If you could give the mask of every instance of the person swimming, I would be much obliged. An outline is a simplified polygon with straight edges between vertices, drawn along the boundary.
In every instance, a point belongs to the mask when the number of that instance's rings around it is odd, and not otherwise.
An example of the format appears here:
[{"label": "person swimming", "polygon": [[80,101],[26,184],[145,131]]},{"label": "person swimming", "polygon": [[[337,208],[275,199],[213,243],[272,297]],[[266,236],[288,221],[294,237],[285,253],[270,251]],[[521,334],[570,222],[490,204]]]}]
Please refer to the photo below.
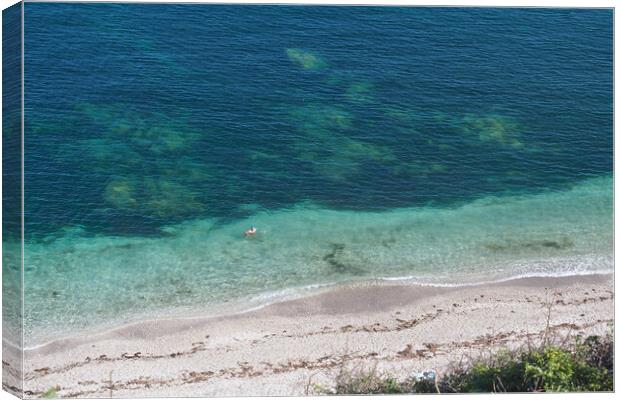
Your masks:
[{"label": "person swimming", "polygon": [[243,232],[245,237],[253,236],[255,233],[256,235],[257,229],[253,226]]}]

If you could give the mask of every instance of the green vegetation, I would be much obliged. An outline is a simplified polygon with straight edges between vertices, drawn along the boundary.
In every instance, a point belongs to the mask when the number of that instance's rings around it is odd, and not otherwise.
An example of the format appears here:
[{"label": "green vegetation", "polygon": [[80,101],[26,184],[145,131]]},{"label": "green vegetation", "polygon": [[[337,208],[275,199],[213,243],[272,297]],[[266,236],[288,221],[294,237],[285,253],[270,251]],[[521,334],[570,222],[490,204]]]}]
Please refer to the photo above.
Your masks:
[{"label": "green vegetation", "polygon": [[441,376],[437,376],[433,373],[418,374],[416,377],[400,381],[389,375],[378,373],[375,367],[369,371],[341,372],[336,379],[336,384],[332,394],[381,394],[404,393],[459,393],[492,392],[568,392],[613,391],[613,335],[608,335],[604,337],[590,336],[583,340],[579,336],[571,346],[546,344],[535,348],[527,348],[516,351],[505,350],[488,357],[454,367]]},{"label": "green vegetation", "polygon": [[53,387],[44,392],[41,396],[43,398],[49,399],[53,399],[58,397],[58,392],[60,389],[60,387],[56,386],[57,387]]},{"label": "green vegetation", "polygon": [[341,369],[336,379],[336,385],[333,391],[328,391],[319,386],[315,387],[316,390],[327,394],[398,394],[411,393],[409,386],[406,382],[401,382],[389,375],[380,374],[375,367],[369,370],[349,371],[345,369]]}]

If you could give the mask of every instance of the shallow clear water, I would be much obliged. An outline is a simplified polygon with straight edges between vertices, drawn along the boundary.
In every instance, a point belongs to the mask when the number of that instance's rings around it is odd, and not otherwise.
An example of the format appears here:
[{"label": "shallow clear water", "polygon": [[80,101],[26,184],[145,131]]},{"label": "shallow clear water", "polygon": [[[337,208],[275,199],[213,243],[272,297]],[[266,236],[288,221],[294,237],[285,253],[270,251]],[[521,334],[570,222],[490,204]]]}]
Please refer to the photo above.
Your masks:
[{"label": "shallow clear water", "polygon": [[[455,208],[418,207],[379,212],[335,211],[309,204],[301,204],[289,209],[256,211],[249,217],[222,225],[214,219],[196,220],[163,228],[162,237],[139,237],[85,236],[82,231],[69,232],[51,243],[30,244],[26,252],[27,299],[38,299],[37,308],[29,307],[33,335],[47,336],[59,329],[58,322],[62,321],[75,328],[157,315],[176,315],[180,310],[216,312],[223,303],[232,302],[228,310],[238,310],[302,293],[283,289],[302,289],[313,286],[381,278],[398,278],[425,284],[463,284],[534,275],[556,275],[607,272],[613,269],[612,244],[612,180],[608,177],[589,180],[565,192],[513,197],[486,197]],[[258,235],[248,241],[240,233],[250,224],[259,227]]]},{"label": "shallow clear water", "polygon": [[[256,305],[296,293],[293,289],[341,282],[402,278],[428,284],[460,284],[522,276],[612,271],[612,14],[611,10],[294,7],[248,7],[191,5],[27,4],[26,8],[25,253],[26,326],[29,344],[86,328],[159,315],[221,309],[221,304]],[[245,239],[241,233],[251,225],[259,228],[255,238]]]}]

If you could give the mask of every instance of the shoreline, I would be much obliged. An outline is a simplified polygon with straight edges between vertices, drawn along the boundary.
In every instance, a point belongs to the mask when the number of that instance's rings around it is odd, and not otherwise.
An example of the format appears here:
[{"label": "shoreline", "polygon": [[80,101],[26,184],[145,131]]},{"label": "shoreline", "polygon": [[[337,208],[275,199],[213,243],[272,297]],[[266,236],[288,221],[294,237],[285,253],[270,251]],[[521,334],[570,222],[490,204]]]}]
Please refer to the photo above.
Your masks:
[{"label": "shoreline", "polygon": [[[146,326],[164,321],[170,322],[181,321],[202,321],[241,316],[283,303],[293,302],[339,290],[372,287],[396,287],[400,286],[424,288],[455,289],[499,284],[531,279],[543,279],[572,278],[596,276],[613,276],[613,271],[601,270],[596,270],[577,273],[572,271],[558,274],[540,274],[536,273],[512,276],[494,280],[459,283],[423,283],[414,280],[412,276],[400,277],[380,277],[372,279],[307,285],[299,287],[287,288],[261,294],[229,303],[218,303],[212,307],[187,311],[176,316],[170,315],[175,313],[176,309],[166,309],[163,316],[145,317],[123,322],[111,321],[84,328],[71,335],[63,335],[29,346],[24,346],[24,352],[34,351],[59,342],[68,342],[79,341],[81,337],[87,336],[91,337],[111,334],[119,330],[129,329],[134,326]],[[16,347],[13,343],[5,342],[7,346]],[[261,302],[265,297],[271,300]]]},{"label": "shoreline", "polygon": [[[29,243],[32,268],[24,272],[31,297],[26,300],[25,325],[26,344],[32,346],[78,333],[91,334],[135,321],[172,316],[224,315],[299,296],[294,293],[307,285],[380,277],[413,278],[418,283],[455,284],[495,280],[527,274],[554,275],[558,273],[613,270],[612,225],[607,211],[611,212],[610,177],[597,177],[577,184],[568,191],[550,191],[532,195],[481,198],[454,208],[429,207],[390,208],[380,212],[331,209],[304,202],[278,210],[257,210],[246,217],[218,223],[215,219],[192,218],[166,228],[164,234],[151,237],[135,236],[92,236],[67,228],[66,233],[49,243]],[[245,240],[241,233],[250,225],[260,227],[256,240]],[[92,271],[96,271],[106,279],[92,281]]]},{"label": "shoreline", "polygon": [[[58,340],[25,352],[25,379],[27,396],[33,397],[58,384],[60,397],[84,397],[108,395],[111,389],[115,396],[220,395],[284,395],[305,394],[301,383],[313,379],[323,385],[328,385],[335,370],[344,363],[376,364],[383,370],[401,374],[430,369],[440,370],[469,351],[479,351],[481,342],[487,347],[517,345],[536,338],[546,324],[545,305],[552,301],[554,309],[550,328],[562,334],[603,334],[613,322],[613,273],[543,278],[533,277],[454,288],[399,284],[372,284],[333,288],[297,299],[273,303],[252,311],[217,317],[163,319],[138,322],[96,334]],[[429,344],[442,350],[429,353]]]}]

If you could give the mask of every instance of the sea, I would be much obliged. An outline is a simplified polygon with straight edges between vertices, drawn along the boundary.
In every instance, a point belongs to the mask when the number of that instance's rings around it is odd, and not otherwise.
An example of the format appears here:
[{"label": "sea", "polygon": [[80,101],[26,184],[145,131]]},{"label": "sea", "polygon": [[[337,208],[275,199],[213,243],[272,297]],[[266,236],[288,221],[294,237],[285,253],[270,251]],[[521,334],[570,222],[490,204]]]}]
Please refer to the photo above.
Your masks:
[{"label": "sea", "polygon": [[[83,3],[26,3],[24,7],[24,245],[23,288],[20,281],[21,193],[19,163],[20,125],[4,121],[4,291],[17,297],[23,289],[24,345],[28,348],[59,338],[141,320],[239,312],[341,285],[406,284],[458,286],[530,276],[580,275],[613,272],[613,10],[556,8],[462,8]],[[20,314],[5,301],[5,314]],[[257,234],[246,237],[243,231],[254,226]]]}]

